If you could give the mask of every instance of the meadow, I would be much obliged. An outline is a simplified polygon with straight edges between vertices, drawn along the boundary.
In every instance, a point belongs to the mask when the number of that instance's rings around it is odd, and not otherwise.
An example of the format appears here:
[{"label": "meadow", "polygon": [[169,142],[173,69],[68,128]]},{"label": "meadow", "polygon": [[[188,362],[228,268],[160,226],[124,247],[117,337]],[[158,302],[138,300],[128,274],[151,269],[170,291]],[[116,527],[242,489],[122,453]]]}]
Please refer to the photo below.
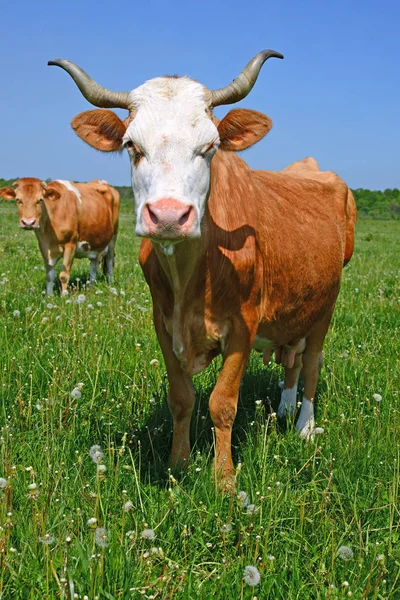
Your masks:
[{"label": "meadow", "polygon": [[[115,280],[111,289],[102,277],[90,291],[84,287],[89,270],[88,260],[74,261],[69,297],[44,297],[45,275],[34,233],[18,230],[15,204],[0,200],[0,600],[73,599],[257,599],[400,599],[400,446],[399,429],[400,221],[358,221],[355,256],[344,271],[342,288],[325,348],[325,359],[318,387],[316,422],[324,431],[312,444],[300,440],[290,423],[285,426],[276,421],[282,371],[274,362],[265,368],[259,355],[253,353],[242,384],[233,441],[239,496],[219,494],[212,470],[213,434],[207,399],[218,375],[219,359],[195,379],[197,402],[192,424],[193,458],[185,473],[170,473],[166,467],[172,424],[166,404],[165,369],[152,324],[151,299],[137,260],[139,241],[133,234],[133,208],[124,201],[116,259]],[[261,580],[243,578],[245,566],[257,567]]]}]

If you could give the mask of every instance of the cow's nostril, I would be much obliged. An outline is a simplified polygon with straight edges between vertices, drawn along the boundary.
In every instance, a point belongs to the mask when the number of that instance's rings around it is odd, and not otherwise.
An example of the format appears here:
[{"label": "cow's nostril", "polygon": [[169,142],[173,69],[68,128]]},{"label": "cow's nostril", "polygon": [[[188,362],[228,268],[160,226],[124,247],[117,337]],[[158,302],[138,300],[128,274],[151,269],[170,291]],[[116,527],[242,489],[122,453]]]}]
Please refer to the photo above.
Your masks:
[{"label": "cow's nostril", "polygon": [[159,220],[156,215],[151,209],[149,205],[148,208],[148,212],[151,219],[153,223],[157,225],[158,224]]},{"label": "cow's nostril", "polygon": [[184,225],[188,220],[192,209],[192,207],[189,207],[187,211],[179,218],[179,222],[178,220],[180,226]]}]

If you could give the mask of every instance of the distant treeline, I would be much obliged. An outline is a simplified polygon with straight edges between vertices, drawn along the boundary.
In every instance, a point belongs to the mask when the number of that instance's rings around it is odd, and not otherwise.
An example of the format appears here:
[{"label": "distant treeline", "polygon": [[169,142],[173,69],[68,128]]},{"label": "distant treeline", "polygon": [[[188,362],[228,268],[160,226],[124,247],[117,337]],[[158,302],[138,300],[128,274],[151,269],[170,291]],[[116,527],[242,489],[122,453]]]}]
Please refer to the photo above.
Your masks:
[{"label": "distant treeline", "polygon": [[[359,188],[352,190],[355,198],[359,217],[387,220],[400,219],[400,190],[396,188],[392,189],[386,189],[383,191],[375,191]],[[133,198],[132,190],[130,186],[115,186],[121,196],[122,202],[131,202]],[[6,180],[0,178],[0,187],[11,185],[15,180]],[[48,178],[47,182],[52,181]]]}]

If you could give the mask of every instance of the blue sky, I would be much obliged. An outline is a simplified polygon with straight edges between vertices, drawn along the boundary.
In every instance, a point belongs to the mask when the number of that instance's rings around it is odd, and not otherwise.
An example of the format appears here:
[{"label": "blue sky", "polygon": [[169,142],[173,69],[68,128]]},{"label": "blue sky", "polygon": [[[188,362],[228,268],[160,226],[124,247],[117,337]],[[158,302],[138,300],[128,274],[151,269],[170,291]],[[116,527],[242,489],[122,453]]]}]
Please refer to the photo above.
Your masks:
[{"label": "blue sky", "polygon": [[[1,125],[3,142],[0,146],[0,178],[30,176],[78,180],[105,179],[115,184],[130,185],[128,158],[124,155],[101,154],[83,143],[71,130],[69,123],[76,114],[91,108],[68,75],[60,69],[47,66],[47,60],[59,57],[68,58],[81,66],[102,85],[116,90],[127,91],[153,77],[166,74],[189,75],[212,89],[228,84],[258,51],[269,48],[282,52],[286,60],[270,59],[264,66],[252,93],[239,105],[265,112],[273,119],[274,126],[268,137],[242,155],[253,168],[280,169],[294,161],[310,155],[315,157],[323,170],[334,170],[353,188],[383,189],[400,186],[400,33],[400,3],[393,1],[379,2],[368,0],[305,1],[203,2],[147,0],[143,2],[48,1],[8,3],[7,14],[2,13],[2,49],[0,60],[3,87],[0,95]],[[221,118],[230,108],[221,107],[216,112]]]}]

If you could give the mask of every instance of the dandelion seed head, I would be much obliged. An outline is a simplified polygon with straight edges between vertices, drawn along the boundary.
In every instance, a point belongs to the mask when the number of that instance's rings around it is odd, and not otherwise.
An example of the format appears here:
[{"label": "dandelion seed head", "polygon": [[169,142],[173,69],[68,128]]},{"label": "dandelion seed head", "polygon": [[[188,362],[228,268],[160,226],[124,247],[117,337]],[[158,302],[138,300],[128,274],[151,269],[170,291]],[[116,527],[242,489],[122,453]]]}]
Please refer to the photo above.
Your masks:
[{"label": "dandelion seed head", "polygon": [[141,532],[141,536],[143,539],[150,540],[150,541],[155,539],[156,535],[153,529],[145,529]]},{"label": "dandelion seed head", "polygon": [[0,489],[5,489],[7,486],[7,480],[4,478],[0,478]]},{"label": "dandelion seed head", "polygon": [[380,394],[376,393],[374,394],[373,395],[373,399],[377,402],[381,402],[382,400],[382,396]]},{"label": "dandelion seed head", "polygon": [[36,490],[37,486],[37,484],[36,483],[32,483],[28,485],[28,490],[32,491]]},{"label": "dandelion seed head", "polygon": [[155,366],[153,367],[159,366],[159,362],[158,359],[152,359],[149,364],[151,365],[149,366]]},{"label": "dandelion seed head", "polygon": [[229,533],[232,529],[232,525],[230,524],[225,524],[220,527],[220,531],[222,535]]},{"label": "dandelion seed head", "polygon": [[105,528],[101,527],[97,527],[95,531],[95,543],[100,547],[104,548],[108,546],[108,532]]},{"label": "dandelion seed head", "polygon": [[337,556],[343,560],[346,561],[350,560],[353,558],[354,554],[351,548],[347,546],[340,546],[337,552]]},{"label": "dandelion seed head", "polygon": [[127,501],[123,506],[123,510],[124,512],[128,512],[133,509],[133,505],[134,506],[132,501]]},{"label": "dandelion seed head", "polygon": [[246,508],[247,515],[248,514],[254,514],[256,512],[256,508],[255,504],[248,504]]},{"label": "dandelion seed head", "polygon": [[376,561],[379,562],[384,562],[385,558],[385,555],[383,554],[379,554],[378,556],[377,554]]},{"label": "dandelion seed head", "polygon": [[248,495],[245,491],[241,490],[243,491],[239,491],[237,497],[243,508],[245,508],[249,503],[249,499]]},{"label": "dandelion seed head", "polygon": [[107,467],[103,464],[98,464],[97,467],[97,473],[102,474],[103,474],[107,471]]},{"label": "dandelion seed head", "polygon": [[83,294],[79,294],[76,300],[76,304],[82,304],[86,302],[86,296]]},{"label": "dandelion seed head", "polygon": [[76,400],[80,399],[82,396],[82,394],[79,388],[77,387],[75,387],[71,392],[71,397]]},{"label": "dandelion seed head", "polygon": [[261,578],[260,574],[257,568],[249,565],[245,567],[243,575],[243,578],[246,584],[252,587],[253,587],[257,586],[260,582]]},{"label": "dandelion seed head", "polygon": [[47,533],[44,536],[40,537],[39,538],[40,542],[46,545],[51,545],[55,540],[55,539],[54,535]]},{"label": "dandelion seed head", "polygon": [[101,451],[101,447],[98,445],[94,445],[90,448],[89,452],[90,456],[95,463],[99,464],[101,461],[103,457],[103,452]]},{"label": "dandelion seed head", "polygon": [[97,525],[97,518],[93,517],[88,519],[87,524],[89,527],[93,527]]},{"label": "dandelion seed head", "polygon": [[14,310],[13,312],[13,316],[16,318],[20,317],[20,311],[18,310]]}]

